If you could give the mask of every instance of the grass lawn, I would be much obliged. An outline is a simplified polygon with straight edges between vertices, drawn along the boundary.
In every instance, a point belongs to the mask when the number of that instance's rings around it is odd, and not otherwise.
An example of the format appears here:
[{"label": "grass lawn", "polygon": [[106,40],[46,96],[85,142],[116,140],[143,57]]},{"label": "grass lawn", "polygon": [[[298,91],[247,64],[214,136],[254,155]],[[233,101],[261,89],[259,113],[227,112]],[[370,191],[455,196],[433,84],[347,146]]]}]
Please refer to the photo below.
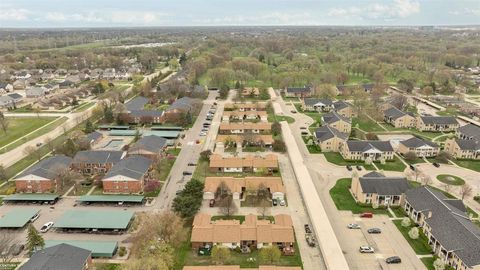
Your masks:
[{"label": "grass lawn", "polygon": [[[8,123],[7,132],[0,130],[0,148],[23,136],[55,120],[55,117],[23,117],[21,118],[8,118],[7,123]],[[33,136],[28,139],[33,139]]]},{"label": "grass lawn", "polygon": [[328,162],[338,165],[343,166],[349,165],[354,166],[358,165],[362,166],[367,170],[375,170],[374,166],[365,164],[365,162],[361,161],[356,161],[344,160],[340,153],[332,152],[325,152],[323,153]]},{"label": "grass lawn", "polygon": [[393,222],[405,238],[415,252],[415,253],[419,255],[423,255],[432,254],[432,250],[431,248],[428,244],[428,240],[420,228],[419,229],[419,238],[417,239],[411,239],[408,234],[408,233],[413,226],[407,227],[403,227],[401,224],[402,220],[395,220],[391,221]]},{"label": "grass lawn", "polygon": [[21,263],[17,262],[6,262],[4,263],[0,263],[0,270],[15,270],[18,266]]},{"label": "grass lawn", "polygon": [[160,162],[160,168],[161,168],[157,179],[161,182],[162,182],[166,181],[167,178],[170,172],[170,171],[174,164],[176,159],[174,158],[163,158]]},{"label": "grass lawn", "polygon": [[397,218],[401,218],[406,216],[405,212],[402,207],[394,207],[396,208],[391,208]]},{"label": "grass lawn", "polygon": [[244,201],[241,201],[241,207],[258,207],[265,206],[270,207],[272,206],[272,202],[271,202],[266,199],[262,199],[260,202],[256,195],[247,195]]},{"label": "grass lawn", "polygon": [[96,102],[89,102],[85,103],[79,106],[72,111],[74,112],[82,112],[94,106],[95,104],[96,106]]},{"label": "grass lawn", "polygon": [[274,115],[273,119],[268,119],[269,122],[273,122],[278,121],[276,122],[285,121],[290,124],[295,122],[295,119],[291,117],[288,116]]},{"label": "grass lawn", "polygon": [[366,132],[384,132],[385,130],[379,125],[375,122],[369,119],[365,120],[357,118],[353,118],[352,121],[352,127],[357,127],[362,130]]},{"label": "grass lawn", "polygon": [[348,210],[355,214],[358,214],[364,212],[371,212],[377,214],[383,214],[388,215],[388,211],[386,209],[382,208],[375,209],[370,206],[366,206],[357,204],[350,192],[349,189],[350,188],[352,179],[350,178],[343,178],[338,180],[337,180],[336,184],[329,192],[338,210]]},{"label": "grass lawn", "polygon": [[242,151],[245,152],[265,152],[266,148],[265,147],[257,146],[249,146],[242,148]]},{"label": "grass lawn", "polygon": [[475,171],[480,172],[480,160],[453,160],[453,162],[462,167],[470,169]]},{"label": "grass lawn", "polygon": [[171,155],[178,156],[181,150],[181,148],[170,148],[168,149],[167,149],[166,153]]},{"label": "grass lawn", "polygon": [[311,138],[313,141],[313,136],[302,136],[302,138],[310,154],[317,154],[322,153],[320,146],[315,143],[314,143],[310,145],[309,146],[308,142]]},{"label": "grass lawn", "polygon": [[121,269],[121,265],[120,264],[110,263],[95,263],[94,266],[96,270],[119,270]]},{"label": "grass lawn", "polygon": [[425,265],[428,270],[435,270],[435,269],[433,265],[434,262],[436,258],[434,257],[425,257],[420,259],[424,265]]},{"label": "grass lawn", "polygon": [[437,180],[438,180],[443,183],[451,185],[460,186],[466,183],[465,182],[462,178],[452,175],[446,174],[442,174],[437,176]]},{"label": "grass lawn", "polygon": [[393,161],[386,161],[385,164],[377,163],[374,164],[378,167],[378,169],[388,171],[398,171],[403,172],[406,167],[406,166],[399,158],[395,156]]}]

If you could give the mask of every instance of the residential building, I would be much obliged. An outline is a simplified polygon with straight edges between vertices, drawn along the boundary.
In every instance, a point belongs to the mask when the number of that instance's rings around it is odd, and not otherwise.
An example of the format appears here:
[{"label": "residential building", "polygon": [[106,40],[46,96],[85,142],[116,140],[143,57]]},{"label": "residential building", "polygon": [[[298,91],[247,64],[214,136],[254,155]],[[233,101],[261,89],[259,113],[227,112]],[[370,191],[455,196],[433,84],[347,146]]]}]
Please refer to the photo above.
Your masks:
[{"label": "residential building", "polygon": [[459,126],[459,124],[455,117],[449,116],[418,116],[416,120],[416,128],[420,131],[443,132],[448,132],[455,131]]},{"label": "residential building", "polygon": [[322,116],[322,125],[327,125],[338,130],[339,131],[346,134],[350,134],[351,130],[351,120],[338,114],[337,112],[333,111]]},{"label": "residential building", "polygon": [[128,155],[141,155],[148,158],[152,159],[156,159],[162,154],[165,149],[167,145],[167,139],[157,136],[152,135],[150,136],[145,136],[141,138],[131,146],[128,151]]},{"label": "residential building", "polygon": [[203,198],[207,200],[216,198],[216,195],[219,189],[227,189],[229,193],[231,193],[234,200],[244,200],[246,196],[253,192],[253,196],[259,188],[265,188],[269,193],[271,198],[281,200],[285,198],[285,188],[280,177],[247,177],[243,178],[225,177],[206,177],[205,182]]},{"label": "residential building", "polygon": [[164,113],[163,111],[153,110],[133,110],[135,111],[130,111],[128,114],[128,122],[134,124],[158,124],[163,123],[163,117]]},{"label": "residential building", "polygon": [[36,87],[32,88],[26,89],[25,93],[27,98],[39,98],[45,96],[46,92],[44,88],[42,87]]},{"label": "residential building", "polygon": [[271,128],[272,124],[264,122],[254,123],[242,122],[244,123],[221,123],[219,127],[219,134],[242,134],[246,133],[261,134],[266,134],[271,132]]},{"label": "residential building", "polygon": [[7,92],[12,92],[14,89],[13,85],[9,83],[1,82],[0,83],[0,94],[9,93]]},{"label": "residential building", "polygon": [[81,142],[85,144],[88,144],[90,147],[94,145],[100,141],[103,137],[103,134],[99,132],[95,131],[88,134],[83,138],[80,139],[80,143]]},{"label": "residential building", "polygon": [[405,193],[410,187],[405,177],[387,177],[378,172],[370,172],[361,177],[356,176],[352,177],[351,191],[357,203],[366,204],[376,206],[399,206],[404,203],[405,197]]},{"label": "residential building", "polygon": [[[240,266],[238,265],[211,265],[209,266],[185,266],[184,265],[183,270],[241,270]],[[259,268],[248,268],[248,270],[301,270],[301,267],[285,266],[264,265],[260,265]]]},{"label": "residential building", "polygon": [[265,111],[266,109],[266,103],[264,102],[245,102],[243,103],[226,103],[224,107],[225,112],[226,111],[232,111],[236,110],[241,111]]},{"label": "residential building", "polygon": [[260,220],[254,215],[249,215],[245,216],[245,221],[241,224],[239,220],[217,220],[213,221],[211,216],[204,213],[200,213],[195,216],[193,223],[191,238],[192,247],[196,249],[207,245],[211,246],[220,245],[233,249],[243,247],[248,247],[258,249],[268,246],[276,246],[285,254],[292,254],[295,252],[294,247],[295,239],[292,218],[288,215],[282,214],[274,216],[274,222],[267,220]]},{"label": "residential building", "polygon": [[223,172],[227,173],[232,172],[259,172],[265,170],[272,172],[278,170],[278,160],[276,155],[272,154],[268,154],[264,157],[251,155],[248,155],[244,157],[223,157],[217,154],[212,154],[210,158],[209,170],[212,172]]},{"label": "residential building", "polygon": [[303,99],[302,100],[302,109],[305,111],[330,112],[333,108],[333,104],[334,102],[330,99],[307,98],[305,98]]},{"label": "residential building", "polygon": [[46,248],[33,253],[29,260],[20,266],[19,270],[62,270],[66,269],[71,270],[85,270],[92,269],[93,265],[91,255],[91,251],[63,243],[61,244]]},{"label": "residential building", "polygon": [[349,140],[340,147],[340,151],[344,159],[349,160],[361,160],[365,161],[369,158],[371,161],[394,160],[394,151],[392,146],[389,141],[361,141]]},{"label": "residential building", "polygon": [[320,146],[322,152],[339,152],[341,145],[345,143],[348,139],[348,135],[339,131],[336,129],[327,125],[315,129],[314,135],[316,143]]},{"label": "residential building", "polygon": [[57,181],[60,176],[69,170],[72,159],[68,156],[58,155],[46,158],[33,165],[14,178],[16,189],[17,192],[24,193],[49,193],[57,190]]},{"label": "residential building", "polygon": [[340,100],[333,103],[333,108],[335,112],[340,115],[347,118],[351,118],[355,116],[355,114],[353,110],[352,105],[342,100]]},{"label": "residential building", "polygon": [[310,97],[312,94],[312,87],[310,86],[306,86],[302,87],[287,87],[284,92],[286,97],[296,97],[303,98]]},{"label": "residential building", "polygon": [[416,124],[416,118],[412,115],[408,113],[404,112],[400,110],[395,107],[392,107],[384,111],[384,120],[385,122],[390,124],[396,128],[414,128]]},{"label": "residential building", "polygon": [[72,162],[71,166],[73,170],[86,174],[103,174],[108,172],[112,168],[114,164],[118,162],[125,157],[125,152],[121,151],[107,151],[103,150],[97,151],[87,150],[89,151],[79,151],[75,156]]},{"label": "residential building", "polygon": [[261,121],[266,122],[268,116],[266,111],[224,111],[222,117],[222,121],[225,122],[232,122],[251,121],[249,122]]},{"label": "residential building", "polygon": [[243,145],[244,143],[248,143],[249,145],[270,146],[273,144],[274,140],[272,135],[251,134],[247,134],[245,135],[217,135],[216,140],[216,142],[220,142],[224,144],[226,144],[230,142],[234,142],[238,145]]},{"label": "residential building", "polygon": [[428,240],[428,244],[432,247],[435,256],[437,256],[454,269],[461,270],[467,270],[480,269],[480,228],[472,222],[462,201],[458,199],[447,198],[442,192],[435,190],[427,186],[423,186],[406,191],[406,197],[404,208],[409,217],[417,224],[418,224]]},{"label": "residential building", "polygon": [[476,125],[472,124],[468,124],[458,128],[456,132],[456,136],[460,139],[469,140],[473,140],[480,141],[480,127]]},{"label": "residential building", "polygon": [[473,140],[457,139],[447,139],[444,146],[444,150],[450,154],[453,157],[457,159],[480,159],[480,141]]},{"label": "residential building", "polygon": [[200,99],[187,97],[183,97],[176,100],[166,109],[162,118],[162,122],[175,122],[179,118],[184,118],[187,113],[192,115],[196,115],[200,112],[202,102]]},{"label": "residential building", "polygon": [[415,137],[406,140],[400,141],[398,147],[397,151],[401,154],[405,156],[407,153],[411,152],[415,153],[417,157],[433,157],[437,156],[440,151],[440,146],[435,143],[421,138]]},{"label": "residential building", "polygon": [[17,79],[19,80],[15,80],[12,84],[12,85],[15,91],[16,90],[22,90],[26,88],[28,83],[27,82],[26,80],[22,79]]},{"label": "residential building", "polygon": [[134,111],[143,110],[145,106],[146,105],[150,102],[149,98],[147,98],[142,96],[138,96],[128,101],[125,105],[125,107],[127,111]]},{"label": "residential building", "polygon": [[106,175],[102,178],[103,190],[104,193],[124,194],[135,194],[143,192],[144,184],[150,177],[149,173],[152,163],[151,159],[138,155],[134,155],[123,159],[113,165]]}]

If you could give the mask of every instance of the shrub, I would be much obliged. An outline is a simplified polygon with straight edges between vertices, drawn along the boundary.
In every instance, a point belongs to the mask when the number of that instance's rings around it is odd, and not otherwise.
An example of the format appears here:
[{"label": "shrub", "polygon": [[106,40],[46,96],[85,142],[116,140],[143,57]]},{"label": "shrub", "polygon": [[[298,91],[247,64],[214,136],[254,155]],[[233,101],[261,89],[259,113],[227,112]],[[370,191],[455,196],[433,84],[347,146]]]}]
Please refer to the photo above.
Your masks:
[{"label": "shrub", "polygon": [[416,240],[414,239],[418,239],[419,235],[419,231],[418,227],[415,227],[411,228],[409,232],[408,233],[408,234],[410,238]]},{"label": "shrub", "polygon": [[443,270],[445,269],[445,265],[442,259],[438,258],[434,261],[433,265],[434,269],[437,270]]},{"label": "shrub", "polygon": [[404,227],[409,227],[411,226],[411,222],[410,218],[406,217],[405,216],[402,220],[401,225]]},{"label": "shrub", "polygon": [[120,246],[118,253],[119,257],[122,257],[126,255],[126,247],[122,246],[121,248]]}]

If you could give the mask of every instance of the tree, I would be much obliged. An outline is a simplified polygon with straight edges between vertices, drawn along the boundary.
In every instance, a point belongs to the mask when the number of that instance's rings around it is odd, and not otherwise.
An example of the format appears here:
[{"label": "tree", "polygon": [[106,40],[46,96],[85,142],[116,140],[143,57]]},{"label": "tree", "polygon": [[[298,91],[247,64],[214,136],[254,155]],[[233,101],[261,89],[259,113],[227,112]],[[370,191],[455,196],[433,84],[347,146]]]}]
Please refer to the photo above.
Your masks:
[{"label": "tree", "polygon": [[259,99],[264,100],[268,100],[270,99],[270,95],[267,89],[265,88],[261,88],[259,92]]},{"label": "tree", "polygon": [[185,186],[184,190],[178,195],[174,198],[172,207],[173,205],[174,212],[178,213],[181,217],[186,218],[192,218],[200,209],[203,198],[203,194],[204,184],[196,179],[191,179]]},{"label": "tree", "polygon": [[211,253],[212,261],[216,264],[224,264],[228,262],[231,258],[231,252],[227,247],[223,247],[217,245],[213,247]]},{"label": "tree", "polygon": [[438,155],[436,156],[435,160],[439,162],[440,163],[449,163],[447,162],[451,159],[451,155],[448,152],[444,151],[440,151]]},{"label": "tree", "polygon": [[272,145],[273,150],[277,152],[285,152],[286,150],[286,146],[283,140],[275,139]]},{"label": "tree", "polygon": [[222,196],[224,197],[220,197],[218,204],[223,215],[228,216],[230,216],[237,211],[237,207],[233,199],[233,195],[229,192],[229,194],[226,194]]},{"label": "tree", "polygon": [[103,113],[104,112],[103,116],[105,121],[108,123],[110,123],[114,121],[114,118],[112,110],[110,106],[106,106],[105,105]]},{"label": "tree", "polygon": [[401,223],[402,227],[410,227],[411,225],[411,221],[409,217],[405,217],[403,218]]},{"label": "tree", "polygon": [[407,152],[404,156],[405,159],[409,161],[413,161],[417,159],[417,156],[415,152],[411,151]]},{"label": "tree", "polygon": [[9,125],[8,120],[7,120],[2,112],[0,112],[0,126],[5,134],[7,133],[8,127]]},{"label": "tree", "polygon": [[7,263],[11,261],[13,257],[13,255],[9,252],[12,245],[15,239],[15,234],[11,233],[3,233],[1,234],[0,235],[0,262],[3,263]]},{"label": "tree", "polygon": [[211,150],[206,150],[204,151],[203,151],[200,153],[200,157],[205,160],[209,160],[210,156],[211,156],[212,152]]},{"label": "tree", "polygon": [[473,189],[472,188],[469,184],[466,183],[464,184],[460,187],[460,191],[461,199],[464,200],[464,198],[469,196],[473,194],[472,193]]},{"label": "tree", "polygon": [[33,157],[39,161],[40,161],[42,156],[40,152],[33,146],[26,146],[28,147],[24,148],[23,152],[26,156],[30,156]]},{"label": "tree", "polygon": [[32,252],[39,249],[43,249],[45,245],[44,239],[43,238],[31,223],[30,223],[28,227],[27,234],[27,238],[26,247],[29,252]]},{"label": "tree", "polygon": [[85,130],[84,130],[87,134],[95,131],[95,129],[92,123],[89,119],[87,119],[85,125]]},{"label": "tree", "polygon": [[262,262],[266,264],[271,264],[271,265],[275,264],[280,260],[281,256],[281,252],[278,247],[274,246],[263,247],[260,251],[260,257]]},{"label": "tree", "polygon": [[414,227],[410,229],[408,233],[408,234],[410,238],[416,240],[414,239],[418,239],[419,235],[419,231],[418,227]]},{"label": "tree", "polygon": [[425,86],[423,89],[423,94],[428,97],[433,94],[433,88],[430,86]]},{"label": "tree", "polygon": [[411,93],[413,91],[414,87],[414,82],[411,80],[403,78],[401,78],[401,79],[397,81],[397,85],[400,89],[405,91],[409,93]]},{"label": "tree", "polygon": [[433,262],[433,266],[435,270],[444,270],[445,268],[445,264],[442,259],[438,258]]},{"label": "tree", "polygon": [[392,105],[396,108],[400,110],[404,110],[407,107],[408,103],[408,99],[405,95],[399,94],[395,94],[391,96],[390,104]]},{"label": "tree", "polygon": [[0,180],[7,180],[8,176],[7,172],[4,166],[0,164]]},{"label": "tree", "polygon": [[277,121],[276,121],[272,123],[271,130],[273,135],[276,136],[280,134],[281,134],[282,130],[281,129],[281,124]]}]

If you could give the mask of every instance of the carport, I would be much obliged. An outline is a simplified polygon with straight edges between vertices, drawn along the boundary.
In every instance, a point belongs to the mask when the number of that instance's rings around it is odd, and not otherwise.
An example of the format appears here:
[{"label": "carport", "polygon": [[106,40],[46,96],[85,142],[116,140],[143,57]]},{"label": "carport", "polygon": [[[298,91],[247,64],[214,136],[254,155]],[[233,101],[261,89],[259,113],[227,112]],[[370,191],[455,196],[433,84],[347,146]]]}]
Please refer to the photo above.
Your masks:
[{"label": "carport", "polygon": [[118,242],[114,241],[93,241],[71,240],[45,240],[45,247],[49,247],[64,243],[70,245],[92,251],[91,257],[95,258],[112,258],[116,252],[118,247]]},{"label": "carport", "polygon": [[84,203],[142,203],[144,199],[144,196],[132,195],[84,195],[79,198],[78,201]]},{"label": "carport", "polygon": [[22,228],[29,222],[31,218],[35,216],[39,211],[38,209],[34,209],[28,208],[30,209],[15,209],[9,212],[2,217],[0,219],[0,228]]},{"label": "carport", "polygon": [[3,198],[4,203],[5,202],[38,202],[42,203],[46,202],[50,203],[54,203],[58,200],[59,196],[60,195],[54,194],[45,194],[25,193],[19,193],[17,194],[13,194]]},{"label": "carport", "polygon": [[150,130],[152,131],[147,131],[143,132],[143,136],[148,136],[152,135],[162,137],[168,139],[175,139],[179,137],[180,133],[180,131],[172,130]]},{"label": "carport", "polygon": [[99,211],[77,210],[68,210],[55,222],[54,228],[70,230],[87,230],[91,229],[96,230],[106,230],[104,231],[113,230],[118,231],[127,229],[133,219],[134,212],[130,211],[123,211],[119,210],[113,211]]},{"label": "carport", "polygon": [[153,126],[152,125],[151,130],[163,130],[178,131],[182,131],[183,129],[183,127],[169,126]]}]

